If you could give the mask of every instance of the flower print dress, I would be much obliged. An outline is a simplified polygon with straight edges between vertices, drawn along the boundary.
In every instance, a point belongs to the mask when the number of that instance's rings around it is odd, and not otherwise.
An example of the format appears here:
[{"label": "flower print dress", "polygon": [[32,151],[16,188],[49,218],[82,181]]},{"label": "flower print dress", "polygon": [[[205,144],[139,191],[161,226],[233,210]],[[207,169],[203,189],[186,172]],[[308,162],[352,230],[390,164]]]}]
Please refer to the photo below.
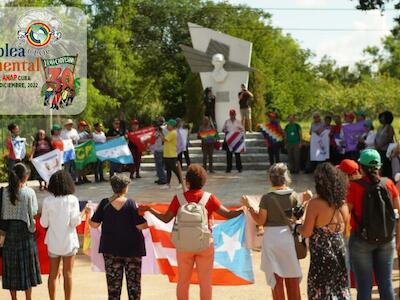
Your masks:
[{"label": "flower print dress", "polygon": [[[329,224],[323,227],[315,228],[313,234],[310,238],[309,244],[311,259],[308,277],[308,299],[339,300],[344,300],[351,299],[345,257],[345,245],[341,229],[345,225],[338,223],[331,223],[337,211],[336,210]],[[331,229],[336,226],[335,230]]]}]

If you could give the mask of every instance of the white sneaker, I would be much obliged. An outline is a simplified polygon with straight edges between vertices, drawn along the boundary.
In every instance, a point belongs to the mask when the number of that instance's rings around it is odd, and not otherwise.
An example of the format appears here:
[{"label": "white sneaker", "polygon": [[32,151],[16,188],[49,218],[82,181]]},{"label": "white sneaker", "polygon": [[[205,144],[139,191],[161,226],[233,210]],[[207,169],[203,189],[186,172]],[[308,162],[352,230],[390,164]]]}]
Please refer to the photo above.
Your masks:
[{"label": "white sneaker", "polygon": [[182,184],[180,184],[176,186],[176,189],[182,189]]},{"label": "white sneaker", "polygon": [[160,189],[163,190],[170,189],[170,186],[167,184],[165,184],[161,186]]}]

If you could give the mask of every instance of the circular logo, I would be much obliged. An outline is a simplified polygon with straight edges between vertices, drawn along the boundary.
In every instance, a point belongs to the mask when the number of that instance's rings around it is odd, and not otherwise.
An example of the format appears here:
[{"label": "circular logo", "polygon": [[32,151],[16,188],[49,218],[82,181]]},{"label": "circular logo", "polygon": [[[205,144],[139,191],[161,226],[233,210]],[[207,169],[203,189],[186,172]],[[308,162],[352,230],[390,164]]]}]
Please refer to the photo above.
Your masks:
[{"label": "circular logo", "polygon": [[28,26],[26,33],[26,37],[29,44],[35,47],[39,48],[45,46],[50,42],[51,38],[51,31],[50,27],[46,24],[42,22],[34,22]]}]

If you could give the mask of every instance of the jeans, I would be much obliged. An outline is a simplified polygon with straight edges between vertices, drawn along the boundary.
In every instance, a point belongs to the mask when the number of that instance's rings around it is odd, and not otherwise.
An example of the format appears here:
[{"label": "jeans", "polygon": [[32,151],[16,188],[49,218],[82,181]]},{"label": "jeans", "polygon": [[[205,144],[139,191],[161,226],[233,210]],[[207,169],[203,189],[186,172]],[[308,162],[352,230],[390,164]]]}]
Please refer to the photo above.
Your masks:
[{"label": "jeans", "polygon": [[163,156],[163,152],[157,151],[155,151],[154,154],[155,163],[158,180],[162,183],[166,183],[167,181],[166,175],[164,167]]},{"label": "jeans", "polygon": [[394,292],[392,284],[392,278],[393,260],[395,244],[394,240],[382,245],[372,245],[362,240],[354,234],[351,234],[349,242],[350,258],[352,270],[355,276],[357,291],[357,300],[370,300],[373,281],[373,273],[375,273],[375,278],[377,283],[380,296],[380,299],[389,300],[394,300]]}]

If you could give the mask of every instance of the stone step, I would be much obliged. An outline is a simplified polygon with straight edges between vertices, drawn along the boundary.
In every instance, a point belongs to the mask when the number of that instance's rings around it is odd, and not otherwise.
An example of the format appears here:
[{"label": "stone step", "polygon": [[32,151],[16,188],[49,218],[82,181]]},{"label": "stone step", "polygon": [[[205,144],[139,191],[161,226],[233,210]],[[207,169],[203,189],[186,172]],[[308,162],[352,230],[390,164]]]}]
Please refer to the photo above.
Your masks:
[{"label": "stone step", "polygon": [[[250,170],[267,170],[269,166],[270,166],[268,162],[243,162],[243,158],[242,159],[243,171]],[[144,171],[155,171],[155,167],[153,163],[142,163],[140,168]],[[218,162],[213,164],[213,166],[216,171],[224,171],[226,168],[226,163],[224,162]],[[235,163],[233,158],[233,170],[235,170]],[[184,165],[184,171],[186,168],[184,163]]]},{"label": "stone step", "polygon": [[[268,153],[268,151],[265,145],[264,146],[260,146],[246,147],[246,155],[250,154],[261,153]],[[189,147],[189,151],[190,155],[195,154],[202,154],[202,150],[201,147]],[[214,154],[221,152],[225,152],[222,150],[214,150]],[[151,154],[149,154],[145,156],[154,156]]]},{"label": "stone step", "polygon": [[[267,162],[268,160],[268,154],[266,153],[245,153],[241,155],[242,161],[243,162]],[[213,157],[213,161],[216,162],[226,162],[226,152],[224,151],[215,151]],[[201,154],[194,154],[190,152],[190,158],[193,163],[202,163],[203,155]],[[154,163],[154,157],[151,155],[144,155],[146,156],[142,156],[142,163]]]},{"label": "stone step", "polygon": [[[246,138],[246,147],[262,147],[262,146],[266,147],[265,144],[265,142],[263,138]],[[189,147],[200,147],[201,145],[201,140],[197,139],[193,140],[190,140],[189,143]],[[221,139],[221,143],[222,141],[224,139]]]},{"label": "stone step", "polygon": [[[263,139],[263,135],[259,132],[255,132],[249,133],[251,132],[246,132],[246,139]],[[190,135],[190,139],[193,140],[197,139],[197,133],[191,133]],[[225,134],[221,132],[219,135],[221,138],[222,140],[225,136]]]}]

